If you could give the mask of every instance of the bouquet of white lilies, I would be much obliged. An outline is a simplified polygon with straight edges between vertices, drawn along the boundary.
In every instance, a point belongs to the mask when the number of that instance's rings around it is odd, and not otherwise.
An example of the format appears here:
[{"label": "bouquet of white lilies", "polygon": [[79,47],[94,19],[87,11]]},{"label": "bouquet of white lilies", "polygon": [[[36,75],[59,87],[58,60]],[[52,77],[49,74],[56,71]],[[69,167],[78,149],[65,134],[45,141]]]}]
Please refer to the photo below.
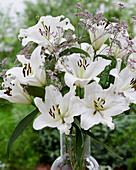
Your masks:
[{"label": "bouquet of white lilies", "polygon": [[[35,106],[35,110],[29,114],[19,123],[11,136],[8,146],[8,153],[11,146],[16,139],[33,120],[33,128],[39,130],[48,126],[49,127],[57,128],[61,132],[67,135],[74,133],[82,140],[82,134],[87,134],[99,142],[90,130],[95,125],[102,124],[108,126],[112,131],[115,126],[112,121],[112,117],[120,114],[129,109],[130,103],[136,103],[136,46],[135,44],[136,38],[132,39],[127,32],[127,26],[124,20],[120,20],[114,17],[111,19],[115,22],[108,21],[99,13],[93,15],[87,10],[83,10],[82,5],[78,3],[78,13],[74,14],[79,18],[78,26],[76,28],[71,24],[69,19],[62,16],[55,17],[49,16],[38,18],[38,24],[27,29],[21,29],[18,37],[22,40],[22,45],[26,47],[17,55],[17,59],[22,65],[11,68],[7,71],[3,79],[2,88],[0,91],[0,97],[14,103],[20,103]],[[124,7],[120,4],[120,10]],[[136,19],[136,17],[132,15],[132,19]],[[81,29],[80,36],[79,35],[79,29]],[[102,144],[107,148],[109,146]]]}]

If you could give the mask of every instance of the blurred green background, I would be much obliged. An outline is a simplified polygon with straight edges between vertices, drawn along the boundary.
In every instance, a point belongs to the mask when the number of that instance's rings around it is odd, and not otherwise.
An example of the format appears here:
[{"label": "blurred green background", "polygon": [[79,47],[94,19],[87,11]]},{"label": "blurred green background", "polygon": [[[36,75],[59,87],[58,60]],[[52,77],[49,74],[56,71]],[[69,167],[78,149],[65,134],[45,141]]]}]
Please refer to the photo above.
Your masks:
[{"label": "blurred green background", "polygon": [[[79,0],[81,1],[73,0],[37,0],[35,4],[29,1],[24,1],[25,5],[24,13],[17,13],[16,15],[17,19],[15,21],[10,15],[10,7],[5,11],[0,6],[0,63],[6,56],[7,58],[6,65],[2,68],[0,70],[13,67],[16,56],[23,48],[20,41],[18,39],[18,33],[21,28],[27,28],[37,23],[36,16],[43,16],[50,15],[54,16],[63,15],[71,20],[71,23],[75,26],[77,22],[77,18],[73,15],[77,11],[76,6],[78,1],[88,10],[93,13],[100,11],[105,11],[104,15],[109,21],[111,17],[119,17],[126,20],[129,27],[128,32],[132,33],[132,37],[134,37],[135,27],[132,23],[131,16],[136,14],[136,4],[133,2],[125,0],[121,2],[127,3],[127,9],[122,10],[121,17],[117,10],[118,6],[116,1],[108,0]],[[24,118],[27,114],[33,110],[33,106],[26,106],[18,104],[12,104],[0,98],[0,169],[4,169],[5,166],[7,169],[20,170],[31,170],[35,169],[36,165],[42,163],[52,163],[59,154],[59,134],[58,130],[54,129],[46,128],[40,131],[35,131],[32,127],[32,125],[29,126],[13,145],[11,149],[9,161],[6,153],[6,149],[8,142],[10,136],[16,126],[20,120]],[[116,157],[108,151],[103,148],[102,146],[97,144],[92,140],[91,145],[91,155],[96,158],[100,165],[109,165],[114,169],[131,170],[135,170],[136,168],[136,109],[134,104],[130,111],[117,117],[114,119],[116,126],[115,131],[110,131],[108,127],[102,126],[94,127],[92,130],[97,137],[103,142],[109,146],[118,154],[124,158],[123,160]],[[0,81],[2,81],[1,77]]]}]

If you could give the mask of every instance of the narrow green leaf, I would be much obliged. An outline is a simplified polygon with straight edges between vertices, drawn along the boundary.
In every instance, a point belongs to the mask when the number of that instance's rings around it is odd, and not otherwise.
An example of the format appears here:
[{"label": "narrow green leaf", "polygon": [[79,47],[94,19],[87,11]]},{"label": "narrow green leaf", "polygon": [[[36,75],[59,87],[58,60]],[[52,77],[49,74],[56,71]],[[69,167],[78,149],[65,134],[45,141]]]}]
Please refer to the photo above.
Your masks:
[{"label": "narrow green leaf", "polygon": [[82,162],[82,158],[83,150],[83,146],[81,138],[82,138],[82,133],[81,135],[82,131],[81,132],[79,128],[76,128],[76,159],[79,167],[81,170]]},{"label": "narrow green leaf", "polygon": [[85,55],[86,56],[90,57],[90,55],[85,51],[81,49],[76,47],[73,47],[69,49],[66,49],[59,54],[60,58],[61,57],[68,54],[68,53],[72,54],[73,53],[80,53]]},{"label": "narrow green leaf", "polygon": [[86,133],[92,138],[94,139],[92,140],[96,140],[95,141],[103,146],[113,154],[118,157],[118,158],[123,159],[122,157],[117,154],[108,146],[100,141],[93,133],[88,130],[88,131],[83,130],[82,129],[83,133],[87,134]]},{"label": "narrow green leaf", "polygon": [[73,125],[75,126],[76,130],[76,146],[75,144],[76,148],[75,150],[76,152],[76,157],[77,163],[80,169],[82,169],[83,158],[84,146],[84,135],[80,126],[79,120],[76,118],[75,117]]},{"label": "narrow green leaf", "polygon": [[[77,117],[74,118],[74,122],[73,125],[77,128],[75,129],[79,128],[81,132],[83,130],[81,129],[79,119],[78,121]],[[84,145],[84,138],[83,133],[81,133],[82,145]]]},{"label": "narrow green leaf", "polygon": [[8,142],[7,153],[9,157],[9,152],[11,147],[14,142],[22,133],[30,124],[33,120],[36,115],[37,115],[39,111],[40,110],[36,109],[29,114],[23,119],[21,120],[14,130]]},{"label": "narrow green leaf", "polygon": [[28,93],[33,96],[36,97],[44,98],[45,94],[45,88],[43,87],[29,86],[28,87],[26,86],[25,88]]}]

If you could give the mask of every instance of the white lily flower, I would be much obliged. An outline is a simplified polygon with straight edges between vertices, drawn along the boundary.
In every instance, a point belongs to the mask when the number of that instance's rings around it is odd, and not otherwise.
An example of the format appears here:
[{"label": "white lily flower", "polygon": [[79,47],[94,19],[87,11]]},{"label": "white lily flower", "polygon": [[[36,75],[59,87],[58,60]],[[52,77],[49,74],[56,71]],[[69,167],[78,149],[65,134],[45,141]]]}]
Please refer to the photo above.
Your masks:
[{"label": "white lily flower", "polygon": [[2,84],[3,90],[0,90],[0,98],[2,98],[8,100],[10,102],[14,103],[18,103],[22,104],[31,105],[32,103],[32,101],[29,94],[26,92],[20,84],[15,77],[11,76],[7,76],[9,77],[6,77],[4,82]]},{"label": "white lily flower", "polygon": [[127,101],[124,97],[114,94],[114,93],[112,89],[112,85],[110,88],[103,90],[102,87],[95,82],[94,82],[86,86],[85,87],[84,102],[86,107],[86,111],[81,115],[81,128],[87,130],[93,126],[97,124],[101,123],[108,126],[112,129],[114,129],[114,125],[112,122],[112,116],[118,115],[125,111],[129,109],[129,105],[128,100]]},{"label": "white lily flower", "polygon": [[43,102],[41,98],[35,98],[34,101],[36,105],[41,113],[35,120],[33,125],[34,129],[38,130],[43,128],[47,126],[52,127],[56,127],[62,132],[69,134],[71,126],[71,124],[74,120],[73,117],[79,115],[84,111],[81,105],[80,99],[77,97],[75,97],[75,87],[74,86],[70,88],[70,92],[66,94],[62,97],[61,93],[53,86],[51,85],[46,87],[45,102]]},{"label": "white lily flower", "polygon": [[136,80],[135,82],[136,77],[136,73],[135,73],[128,69],[128,67],[124,68],[120,73],[116,68],[111,70],[110,73],[112,75],[115,77],[114,86],[114,92],[119,93],[117,94],[121,94],[123,95],[129,99],[129,102],[136,103]]},{"label": "white lily flower", "polygon": [[21,29],[20,31],[19,38],[23,38],[22,41],[22,45],[25,46],[28,42],[32,41],[44,47],[49,49],[51,52],[55,45],[56,44],[58,44],[64,41],[63,37],[64,31],[70,29],[74,31],[75,30],[73,26],[70,22],[68,18],[63,19],[65,20],[60,21],[60,20],[65,17],[62,15],[60,16],[55,17],[49,16],[42,16],[39,21],[36,25],[31,27],[27,29]]},{"label": "white lily flower", "polygon": [[61,60],[57,63],[56,68],[62,71],[65,71],[65,83],[70,87],[74,84],[82,88],[86,85],[92,80],[100,81],[99,80],[99,78],[95,77],[98,75],[104,70],[105,66],[109,65],[111,62],[111,61],[103,59],[104,58],[99,58],[98,61],[94,61],[94,62],[88,57],[80,57],[80,55],[75,53],[67,57],[62,58],[62,60]]},{"label": "white lily flower", "polygon": [[39,45],[33,52],[30,59],[26,59],[25,56],[21,55],[19,55],[17,56],[18,60],[22,63],[23,67],[14,67],[8,70],[7,73],[7,74],[11,74],[15,76],[19,81],[19,82],[23,84],[27,84],[33,86],[42,86],[46,85],[46,74],[44,68],[41,68],[44,66],[43,61],[44,63],[44,58],[40,55],[41,51],[41,47]]},{"label": "white lily flower", "polygon": [[98,51],[107,39],[109,38],[110,34],[105,31],[105,29],[106,23],[102,25],[100,25],[94,24],[93,26],[94,30],[93,31],[89,30],[89,32],[91,43],[95,51]]},{"label": "white lily flower", "polygon": [[87,43],[81,43],[80,46],[81,44],[81,49],[87,52],[90,56],[94,55],[94,51],[92,45]]}]

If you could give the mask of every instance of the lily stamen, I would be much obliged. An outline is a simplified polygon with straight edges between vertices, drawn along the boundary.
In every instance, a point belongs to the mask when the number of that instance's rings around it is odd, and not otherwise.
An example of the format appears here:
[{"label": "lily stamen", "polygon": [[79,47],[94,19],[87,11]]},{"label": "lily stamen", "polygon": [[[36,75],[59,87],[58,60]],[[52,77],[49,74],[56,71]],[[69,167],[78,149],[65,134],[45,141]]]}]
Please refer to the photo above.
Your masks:
[{"label": "lily stamen", "polygon": [[53,105],[52,107],[55,112],[55,107]]},{"label": "lily stamen", "polygon": [[83,63],[81,59],[77,62],[78,67],[79,66],[80,67],[84,66],[83,67],[85,71],[86,69],[89,65],[88,63],[87,65],[87,60],[85,59]]},{"label": "lily stamen", "polygon": [[41,29],[39,27],[39,31],[43,37],[43,33]]},{"label": "lily stamen", "polygon": [[[98,110],[103,109],[103,105],[105,104],[105,100],[104,99],[102,99],[99,97],[99,98],[97,98],[97,101],[94,100],[94,105],[97,112]],[[101,100],[100,99],[101,99]],[[98,101],[98,102],[97,102]]]},{"label": "lily stamen", "polygon": [[9,96],[12,96],[11,91],[13,90],[9,87],[5,90],[7,91],[3,93],[6,94]]},{"label": "lily stamen", "polygon": [[27,64],[29,65],[25,64],[25,68],[24,66],[22,73],[23,71],[23,75],[25,78],[27,74],[28,77],[30,72],[31,74],[32,70],[30,64],[30,63]]}]

